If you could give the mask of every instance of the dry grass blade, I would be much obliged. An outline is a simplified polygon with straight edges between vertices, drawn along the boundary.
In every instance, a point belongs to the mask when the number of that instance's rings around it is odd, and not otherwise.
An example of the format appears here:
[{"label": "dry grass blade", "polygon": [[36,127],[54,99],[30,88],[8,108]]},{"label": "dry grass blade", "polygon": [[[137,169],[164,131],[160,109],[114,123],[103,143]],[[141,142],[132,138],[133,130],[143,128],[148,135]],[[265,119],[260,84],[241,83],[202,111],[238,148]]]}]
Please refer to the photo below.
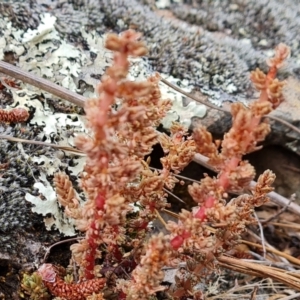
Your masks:
[{"label": "dry grass blade", "polygon": [[295,294],[288,296],[280,298],[280,300],[286,300],[299,299],[300,295],[300,293],[296,293],[298,294]]},{"label": "dry grass blade", "polygon": [[176,195],[167,189],[165,188],[163,188],[164,191],[175,199],[179,201],[180,202],[185,204],[185,202],[180,198]]},{"label": "dry grass blade", "polygon": [[250,299],[251,300],[255,300],[256,299],[256,295],[258,290],[258,286],[255,286],[251,294]]},{"label": "dry grass blade", "polygon": [[178,219],[179,218],[178,214],[175,213],[171,211],[166,209],[164,209],[160,210],[168,214],[173,217],[177,218]]},{"label": "dry grass blade", "polygon": [[278,226],[286,228],[290,228],[296,230],[300,230],[300,224],[292,223],[287,223],[273,222],[269,222],[268,224],[276,226]]},{"label": "dry grass blade", "polygon": [[156,209],[155,208],[155,212],[158,219],[164,226],[166,229],[167,224],[166,223],[162,216],[160,214],[158,210]]},{"label": "dry grass blade", "polygon": [[[266,251],[268,251],[269,252],[285,258],[290,261],[290,262],[295,264],[299,266],[300,266],[300,260],[288,254],[278,250],[274,249],[275,248],[266,247]],[[241,243],[248,244],[246,245],[252,246],[257,248],[262,249],[262,245],[260,244],[253,243],[245,240],[241,240]]]},{"label": "dry grass blade", "polygon": [[286,271],[276,268],[272,267],[259,265],[253,262],[249,262],[239,259],[223,255],[217,258],[220,264],[223,267],[236,271],[255,276],[265,278],[270,278],[278,281],[285,284],[290,287],[300,291],[300,279],[291,272],[287,273]]},{"label": "dry grass blade", "polygon": [[[259,293],[259,296],[252,299],[259,299],[278,300],[278,299],[282,300],[286,295],[287,294],[278,294],[277,289],[280,289],[285,287],[284,285],[280,284],[272,284],[270,287],[270,283],[269,283],[264,279],[260,281],[253,284],[249,283],[247,283],[243,285],[237,285],[227,291],[222,292],[222,293],[215,296],[210,296],[204,299],[209,300],[217,300],[221,299],[225,300],[226,299],[231,300],[236,299],[240,300],[241,299],[249,299],[249,290],[253,290],[251,294],[258,289],[260,290],[264,289],[268,289],[272,288],[274,292],[271,294],[268,292],[267,296],[263,291],[263,293]],[[275,293],[277,294],[272,294]]]},{"label": "dry grass blade", "polygon": [[85,154],[81,151],[71,147],[62,146],[54,144],[38,141],[23,139],[13,137],[5,135],[0,135],[0,139],[5,139],[12,142],[17,142],[31,144],[43,146],[50,147],[71,153],[76,155],[85,156]]}]

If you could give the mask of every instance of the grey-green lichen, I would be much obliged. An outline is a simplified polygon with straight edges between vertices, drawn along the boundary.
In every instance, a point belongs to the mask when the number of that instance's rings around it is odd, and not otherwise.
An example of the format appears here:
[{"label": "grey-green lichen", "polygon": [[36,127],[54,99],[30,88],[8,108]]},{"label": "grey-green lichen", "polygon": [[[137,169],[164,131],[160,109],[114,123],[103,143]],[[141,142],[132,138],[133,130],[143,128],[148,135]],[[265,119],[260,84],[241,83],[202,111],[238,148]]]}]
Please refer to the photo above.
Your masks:
[{"label": "grey-green lichen", "polygon": [[[14,143],[1,139],[0,142],[0,253],[8,252],[12,254],[17,254],[18,248],[16,236],[21,234],[36,225],[41,221],[40,217],[32,213],[30,204],[25,199],[25,194],[29,192],[33,194],[37,194],[37,190],[32,187],[39,173],[39,166],[33,162],[30,156],[44,154],[49,155],[50,153],[47,148],[43,148],[33,145],[29,145]],[[39,132],[38,128],[31,128],[19,125],[12,127],[2,124],[0,127],[0,134],[10,135],[18,138],[33,139]]]},{"label": "grey-green lichen", "polygon": [[[38,4],[34,1],[29,5],[20,1],[8,4],[2,10],[3,14],[11,18],[12,22],[24,28],[37,26],[42,11],[50,11],[57,19],[55,26],[58,32],[71,42],[75,42],[85,49],[90,49],[86,39],[81,32],[82,27],[96,30],[99,35],[110,30],[119,32],[130,27],[135,28],[143,33],[150,50],[149,55],[150,64],[152,69],[182,79],[187,79],[192,86],[209,94],[213,101],[236,100],[232,95],[248,94],[252,92],[249,77],[249,71],[258,66],[264,68],[266,56],[271,55],[271,49],[280,42],[285,42],[291,46],[293,51],[292,68],[288,70],[287,74],[296,73],[299,67],[297,63],[299,50],[297,39],[299,28],[296,16],[299,9],[293,0],[283,3],[277,0],[268,1],[264,0],[256,1],[194,1],[196,7],[184,6],[182,2],[192,1],[176,1],[178,6],[170,6],[176,15],[186,21],[185,25],[179,22],[160,16],[157,10],[153,9],[153,5],[146,6],[147,1],[127,0],[88,0],[54,1],[42,0]],[[14,12],[23,11],[23,19],[13,18],[7,7]],[[191,23],[199,24],[199,30],[191,30]],[[198,18],[198,10],[200,21],[189,16],[194,13]]]},{"label": "grey-green lichen", "polygon": [[[196,24],[211,32],[217,31],[225,33],[238,40],[246,38],[250,40],[254,48],[261,49],[273,48],[280,42],[289,44],[293,51],[299,54],[299,43],[297,39],[300,24],[299,15],[300,9],[297,1],[291,0],[286,1],[270,0],[249,1],[247,0],[203,0],[201,1],[193,1],[193,5],[183,4],[179,4],[171,5],[170,8],[178,18],[185,20],[191,24]],[[192,1],[181,1],[187,3]]]}]

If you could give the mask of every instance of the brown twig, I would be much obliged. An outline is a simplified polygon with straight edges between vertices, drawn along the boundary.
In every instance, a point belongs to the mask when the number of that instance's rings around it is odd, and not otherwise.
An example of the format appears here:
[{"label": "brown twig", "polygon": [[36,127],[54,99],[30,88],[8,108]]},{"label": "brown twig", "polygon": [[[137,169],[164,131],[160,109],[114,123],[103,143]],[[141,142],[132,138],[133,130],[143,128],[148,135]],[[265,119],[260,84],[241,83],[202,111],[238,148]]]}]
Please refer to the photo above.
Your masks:
[{"label": "brown twig", "polygon": [[[226,109],[221,108],[213,104],[208,102],[207,97],[206,98],[203,94],[203,99],[201,99],[189,93],[184,91],[178,87],[174,85],[165,79],[161,78],[161,80],[162,82],[178,92],[195,101],[202,104],[214,109],[227,113],[231,112],[230,111]],[[272,115],[268,115],[263,117],[264,118],[268,118],[279,122],[288,127],[296,132],[300,134],[300,129],[286,121],[278,117]]]},{"label": "brown twig", "polygon": [[[0,61],[0,72],[25,82],[38,88],[46,91],[61,98],[81,107],[84,107],[84,105],[86,98],[78,94],[68,90],[64,88],[45,79],[36,76],[30,73],[3,61]],[[202,100],[202,99],[184,91],[178,87],[172,84],[165,79],[161,78],[162,82],[175,90],[197,102],[201,103],[211,108],[224,112],[229,113],[229,111],[225,109],[219,107],[208,102],[206,98]],[[267,118],[275,120],[281,123],[290,128],[300,134],[300,129],[286,121],[274,116],[268,115]]]},{"label": "brown twig", "polygon": [[12,142],[17,142],[31,144],[49,147],[55,148],[63,151],[67,151],[72,153],[76,155],[85,156],[85,154],[81,151],[75,148],[63,146],[58,145],[45,142],[24,139],[12,137],[13,136],[4,135],[0,135],[0,139],[5,139]]},{"label": "brown twig", "polygon": [[291,273],[285,273],[287,272],[276,268],[263,265],[263,266],[256,263],[246,261],[228,256],[222,255],[217,258],[220,265],[226,268],[230,269],[247,274],[253,275],[266,278],[266,277],[274,279],[287,285],[299,291],[300,291],[300,280],[295,276]]},{"label": "brown twig", "polygon": [[164,191],[171,196],[180,202],[185,204],[185,202],[180,198],[176,195],[167,189],[165,188],[163,188]]},{"label": "brown twig", "polygon": [[[266,246],[266,251],[277,255],[286,259],[292,263],[298,265],[296,266],[300,266],[300,260],[288,254],[275,249],[275,248],[270,247]],[[257,248],[262,249],[262,245],[260,244],[255,243],[244,240],[241,240],[241,243]]]},{"label": "brown twig", "polygon": [[264,233],[263,227],[255,211],[254,214],[254,215],[258,225],[260,231],[261,237],[261,243],[262,247],[263,257],[266,258],[266,247]]},{"label": "brown twig", "polygon": [[250,299],[248,300],[256,300],[256,297],[259,286],[257,286],[259,285],[255,286],[252,292],[251,291]]},{"label": "brown twig", "polygon": [[166,228],[167,225],[165,221],[162,217],[157,209],[155,209],[155,212],[158,219],[164,226]]},{"label": "brown twig", "polygon": [[270,226],[271,225],[277,226],[285,228],[290,228],[296,230],[300,230],[300,224],[290,223],[292,224],[288,223],[274,222],[269,222]]},{"label": "brown twig", "polygon": [[0,72],[1,72],[12,77],[34,86],[38,88],[48,92],[58,97],[68,101],[72,103],[81,107],[84,107],[84,105],[86,98],[78,94],[68,90],[52,82],[34,75],[10,64],[2,61],[0,61]]},{"label": "brown twig", "polygon": [[278,212],[267,219],[260,222],[263,224],[269,223],[271,221],[277,218],[278,218],[279,215],[286,211],[291,203],[291,202],[295,201],[295,199],[296,195],[294,194],[293,194],[290,199],[288,203],[278,211]]},{"label": "brown twig", "polygon": [[207,106],[213,109],[215,109],[223,112],[230,113],[230,111],[219,107],[213,104],[208,102],[207,99],[209,97],[205,97],[203,94],[203,99],[201,99],[187,92],[186,92],[175,85],[174,85],[165,79],[163,78],[161,78],[161,82],[170,87],[176,91],[193,100],[197,102]]},{"label": "brown twig", "polygon": [[[181,179],[192,182],[199,183],[199,180],[195,180],[191,178],[177,174],[174,173],[173,175],[178,178]],[[149,167],[151,170],[162,171],[162,169],[155,168],[153,167]]]},{"label": "brown twig", "polygon": [[[291,211],[292,211],[298,215],[300,215],[300,206],[293,202],[289,204],[289,199],[286,198],[275,192],[269,192],[268,195],[272,202],[276,203],[276,204],[284,207],[288,205],[287,209]],[[209,159],[209,158],[197,153],[194,157],[193,161],[194,161],[207,168],[210,170],[215,171],[213,167],[208,163]],[[250,184],[250,188],[254,188],[256,186],[256,182],[252,181]]]},{"label": "brown twig", "polygon": [[83,237],[77,237],[73,238],[70,238],[66,240],[60,241],[53,244],[49,247],[47,249],[44,256],[42,263],[45,263],[49,255],[52,248],[58,245],[73,241],[76,241],[80,239],[83,239]]},{"label": "brown twig", "polygon": [[[51,147],[59,149],[63,151],[66,151],[71,152],[77,155],[81,155],[85,156],[86,155],[82,153],[82,151],[69,147],[65,147],[54,144],[47,143],[43,142],[16,138],[10,136],[4,135],[0,135],[0,139],[6,139],[10,141],[26,143],[34,144]],[[300,206],[295,203],[289,203],[289,199],[286,198],[274,192],[272,192],[268,194],[268,195],[273,202],[290,210],[299,215],[300,215]],[[213,171],[215,171],[208,163],[208,158],[200,154],[196,154],[193,160],[198,163],[207,168]],[[254,180],[252,183],[251,181],[251,187],[253,187],[257,184]]]}]

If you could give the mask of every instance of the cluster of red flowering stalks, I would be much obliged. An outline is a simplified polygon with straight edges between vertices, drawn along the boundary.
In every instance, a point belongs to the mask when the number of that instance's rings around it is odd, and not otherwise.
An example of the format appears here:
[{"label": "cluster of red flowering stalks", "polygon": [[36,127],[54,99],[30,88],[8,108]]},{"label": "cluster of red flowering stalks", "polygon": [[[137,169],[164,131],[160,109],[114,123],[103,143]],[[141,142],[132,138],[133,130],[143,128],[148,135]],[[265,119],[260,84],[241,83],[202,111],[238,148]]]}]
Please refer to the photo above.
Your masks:
[{"label": "cluster of red flowering stalks", "polygon": [[[106,71],[97,89],[98,97],[87,101],[85,106],[87,125],[91,135],[82,135],[77,137],[77,147],[86,154],[86,163],[81,176],[81,187],[85,194],[85,200],[82,204],[68,176],[63,173],[56,174],[54,180],[59,203],[64,207],[66,215],[75,220],[77,229],[83,233],[83,239],[71,246],[72,259],[79,268],[79,281],[71,284],[63,283],[52,265],[43,265],[38,272],[52,295],[68,299],[102,299],[102,291],[104,286],[117,294],[118,299],[147,299],[156,292],[165,289],[160,285],[164,275],[161,268],[179,261],[194,262],[193,273],[199,276],[204,269],[215,264],[217,257],[235,245],[248,222],[252,221],[254,208],[268,201],[266,196],[275,177],[271,171],[267,171],[259,177],[258,183],[252,193],[227,201],[228,192],[240,192],[247,188],[255,173],[253,167],[247,162],[242,160],[243,155],[254,150],[270,131],[269,125],[261,119],[282,101],[282,83],[275,78],[277,70],[288,55],[288,48],[283,45],[278,45],[274,58],[269,60],[270,72],[266,75],[258,69],[251,74],[251,78],[255,85],[261,92],[260,99],[251,103],[248,109],[238,102],[232,105],[232,129],[224,136],[220,150],[204,127],[196,128],[192,137],[188,137],[187,129],[175,122],[170,129],[170,135],[160,134],[155,130],[171,105],[171,100],[162,100],[158,85],[159,76],[155,75],[143,82],[133,82],[126,79],[130,65],[129,56],[138,57],[146,54],[146,49],[143,43],[138,41],[140,34],[130,30],[119,35],[111,34],[107,35],[106,47],[114,52],[113,64]],[[171,234],[154,236],[146,241],[149,222],[155,218],[159,210],[167,206],[166,188],[172,190],[178,180],[176,176],[193,158],[197,151],[207,156],[211,165],[218,171],[218,175],[213,178],[207,176],[199,182],[188,187],[189,192],[198,205],[192,212],[184,210],[180,213],[178,222],[169,222],[166,227]],[[164,169],[153,171],[144,159],[158,141],[166,154],[161,160]],[[219,225],[213,234],[206,226],[209,221]],[[110,280],[99,278],[104,275]]]},{"label": "cluster of red flowering stalks", "polygon": [[[272,190],[270,186],[276,177],[270,170],[266,171],[259,177],[257,185],[250,195],[242,195],[228,202],[228,192],[241,192],[246,189],[250,189],[250,183],[255,175],[255,169],[246,161],[242,160],[243,155],[255,150],[258,142],[262,142],[270,131],[270,125],[262,119],[282,102],[282,90],[284,83],[275,78],[278,69],[289,54],[289,48],[281,43],[275,50],[275,57],[267,61],[270,68],[268,74],[264,74],[261,70],[257,69],[251,73],[251,79],[255,86],[260,92],[260,98],[250,103],[249,108],[240,103],[231,104],[232,126],[229,132],[225,134],[220,147],[214,142],[210,133],[203,127],[199,126],[194,131],[193,136],[198,152],[209,158],[209,164],[217,170],[218,174],[215,178],[207,176],[198,183],[194,183],[188,187],[189,193],[198,205],[192,212],[183,211],[179,214],[179,223],[169,222],[167,227],[171,234],[171,244],[173,248],[194,258],[204,263],[199,265],[199,271],[207,264],[215,262],[215,258],[234,246],[238,240],[246,225],[253,220],[253,211],[256,206],[260,206],[268,200],[266,194]],[[213,233],[205,226],[210,222],[220,227]]]},{"label": "cluster of red flowering stalks", "polygon": [[[114,269],[114,265],[122,262],[125,247],[130,250],[138,246],[147,231],[147,224],[155,217],[155,200],[160,197],[165,200],[164,192],[156,195],[149,186],[159,181],[162,188],[162,178],[168,179],[168,174],[157,176],[148,174],[149,169],[143,158],[152,151],[152,146],[158,142],[158,136],[157,127],[171,105],[171,100],[162,100],[158,86],[159,76],[155,74],[146,81],[134,82],[126,79],[130,65],[129,56],[134,57],[145,55],[147,51],[143,43],[138,41],[140,34],[130,30],[119,35],[109,34],[106,40],[106,47],[114,52],[113,63],[106,71],[97,89],[98,97],[86,101],[85,109],[86,115],[86,126],[90,131],[90,135],[81,135],[77,137],[76,146],[86,154],[86,163],[81,176],[81,185],[86,197],[84,204],[82,204],[68,176],[63,173],[56,174],[54,178],[58,201],[65,209],[65,214],[76,221],[76,227],[85,234],[85,238],[71,246],[72,259],[79,267],[80,282],[85,285],[92,281],[94,288],[93,293],[102,292],[98,289],[103,283],[103,279],[97,277],[110,274]],[[142,210],[134,212],[133,205],[140,200],[142,205],[148,206],[148,210]],[[58,296],[63,295],[63,291],[59,294],[59,287],[53,290],[54,286],[46,284],[51,293]],[[136,268],[137,262],[127,262],[131,269]],[[151,201],[147,202],[146,198],[152,192]],[[93,284],[99,279],[100,285]],[[38,272],[44,277],[43,272]],[[96,264],[102,262],[101,266]]]}]

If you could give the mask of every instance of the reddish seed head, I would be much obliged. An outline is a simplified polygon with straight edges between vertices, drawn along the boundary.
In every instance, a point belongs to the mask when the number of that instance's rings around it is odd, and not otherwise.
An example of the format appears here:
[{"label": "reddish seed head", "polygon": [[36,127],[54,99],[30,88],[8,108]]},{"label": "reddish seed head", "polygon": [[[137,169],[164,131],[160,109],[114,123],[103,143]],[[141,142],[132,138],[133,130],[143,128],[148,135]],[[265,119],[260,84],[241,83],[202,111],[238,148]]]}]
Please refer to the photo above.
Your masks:
[{"label": "reddish seed head", "polygon": [[138,230],[142,230],[147,228],[148,224],[148,222],[147,221],[143,221],[139,227],[138,226]]},{"label": "reddish seed head", "polygon": [[175,237],[170,241],[171,245],[173,248],[174,249],[176,250],[181,247],[184,241],[184,238],[181,236],[177,236]]},{"label": "reddish seed head", "polygon": [[14,108],[12,111],[18,122],[22,122],[26,121],[29,117],[29,115],[28,111],[24,108]]},{"label": "reddish seed head", "polygon": [[219,178],[219,184],[225,191],[229,186],[229,181],[228,174],[225,172],[223,172]]},{"label": "reddish seed head", "polygon": [[206,200],[205,201],[205,207],[208,208],[212,208],[214,206],[215,198],[212,196],[208,196]]},{"label": "reddish seed head", "polygon": [[191,233],[185,230],[182,235],[183,238],[186,239],[190,237],[191,235]]},{"label": "reddish seed head", "polygon": [[199,220],[203,221],[206,217],[206,211],[205,213],[206,208],[204,207],[200,207],[197,212],[196,211],[195,218],[201,219]]},{"label": "reddish seed head", "polygon": [[105,200],[104,196],[103,196],[100,192],[96,198],[95,203],[96,201],[96,208],[99,210],[104,210]]}]

